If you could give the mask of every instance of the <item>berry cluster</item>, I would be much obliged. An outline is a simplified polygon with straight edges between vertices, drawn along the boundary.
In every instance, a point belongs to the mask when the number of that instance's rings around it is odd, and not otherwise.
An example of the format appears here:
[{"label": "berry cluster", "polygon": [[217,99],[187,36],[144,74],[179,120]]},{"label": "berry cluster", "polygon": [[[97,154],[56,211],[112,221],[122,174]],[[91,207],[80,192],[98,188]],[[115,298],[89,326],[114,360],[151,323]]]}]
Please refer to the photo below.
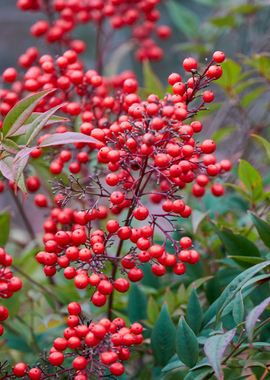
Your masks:
[{"label": "berry cluster", "polygon": [[[13,276],[13,274],[9,267],[12,265],[12,258],[4,249],[0,247],[0,298],[8,298],[12,297],[13,293],[19,291],[22,287],[22,282],[20,278]],[[4,321],[8,318],[9,314],[8,309],[2,305],[0,305],[0,322]],[[0,324],[0,335],[2,335],[4,331],[2,324]]]},{"label": "berry cluster", "polygon": [[[170,35],[170,28],[155,26],[160,14],[157,10],[158,0],[109,0],[105,1],[61,0],[18,0],[18,7],[23,10],[44,10],[49,20],[40,20],[30,28],[33,36],[44,36],[47,42],[59,42],[69,47],[56,57],[49,54],[41,55],[37,48],[29,48],[18,60],[19,70],[11,67],[5,70],[2,77],[5,88],[0,90],[0,113],[3,119],[10,110],[24,95],[42,90],[56,89],[41,101],[34,111],[43,112],[63,103],[61,112],[69,117],[70,123],[48,123],[37,137],[35,149],[30,152],[30,164],[37,158],[45,163],[54,179],[52,189],[54,196],[48,196],[41,184],[41,177],[30,172],[31,165],[26,168],[26,187],[30,193],[35,193],[34,200],[36,206],[46,209],[43,240],[44,249],[36,255],[37,261],[42,265],[46,276],[51,277],[62,271],[66,280],[72,280],[77,289],[91,288],[91,303],[102,308],[108,300],[107,318],[96,322],[88,321],[81,312],[81,306],[73,301],[68,307],[69,315],[63,337],[56,338],[46,360],[56,370],[53,374],[41,366],[30,369],[26,363],[19,363],[13,367],[13,373],[4,378],[24,377],[35,380],[68,375],[77,380],[85,380],[91,377],[101,379],[105,376],[121,376],[125,370],[123,362],[129,358],[131,346],[143,343],[142,326],[135,322],[129,329],[121,318],[112,319],[114,292],[127,293],[131,282],[141,281],[144,274],[144,267],[147,263],[156,276],[185,274],[186,265],[196,264],[200,257],[190,238],[176,233],[178,223],[191,215],[192,210],[183,195],[183,189],[190,187],[194,196],[202,197],[208,186],[215,197],[223,195],[224,187],[215,179],[231,169],[231,163],[227,160],[218,161],[215,155],[216,145],[212,139],[198,139],[203,126],[196,116],[215,99],[215,94],[207,87],[222,75],[222,64],[226,54],[216,51],[207,65],[201,69],[194,58],[188,57],[183,62],[184,76],[174,72],[167,77],[171,88],[162,98],[153,93],[143,100],[139,93],[139,85],[134,73],[128,71],[109,78],[102,76],[100,70],[87,69],[79,57],[86,47],[82,41],[72,39],[71,32],[80,23],[95,22],[99,34],[109,21],[114,29],[131,25],[133,39],[140,43],[136,56],[141,60],[161,58],[162,52],[149,36],[154,32],[163,39]],[[0,253],[1,275],[1,295],[7,297],[20,288],[22,283],[6,267],[11,264],[11,258],[4,251]],[[48,149],[41,144],[52,134],[79,130],[84,135],[92,137],[93,143],[73,142],[59,145],[58,149]],[[0,311],[0,320],[4,320],[9,314],[3,307]],[[0,181],[0,193],[4,188],[4,183]]]},{"label": "berry cluster", "polygon": [[157,7],[161,0],[134,0],[130,1],[122,0],[97,0],[93,1],[77,0],[44,0],[40,1],[26,0],[18,0],[17,4],[18,8],[24,11],[42,11],[47,17],[36,22],[32,26],[30,31],[33,36],[38,38],[43,36],[47,43],[60,43],[73,49],[78,53],[82,53],[86,48],[85,43],[81,40],[77,40],[72,37],[72,31],[81,24],[93,23],[104,39],[101,46],[104,48],[106,44],[105,37],[108,40],[112,35],[112,31],[127,27],[131,29],[131,37],[137,47],[136,58],[140,60],[158,60],[162,58],[163,54],[163,50],[158,46],[153,37],[161,39],[167,39],[171,34],[171,29],[165,25],[155,25],[160,18],[160,13]]},{"label": "berry cluster", "polygon": [[[190,216],[192,211],[178,192],[193,182],[192,191],[195,196],[203,196],[207,185],[211,183],[212,194],[220,197],[225,190],[221,184],[211,182],[215,177],[229,170],[232,166],[228,160],[217,161],[214,153],[217,146],[213,140],[208,139],[199,143],[195,137],[204,127],[200,121],[187,122],[188,118],[193,118],[214,96],[213,92],[204,89],[210,82],[220,77],[222,70],[219,64],[226,58],[222,52],[215,52],[212,60],[200,75],[198,71],[198,63],[192,58],[184,59],[183,66],[186,71],[191,73],[191,78],[184,83],[180,75],[176,73],[171,74],[168,79],[173,91],[160,100],[156,95],[150,95],[146,101],[142,101],[137,93],[138,85],[134,78],[127,78],[122,85],[122,108],[117,107],[121,113],[115,121],[114,117],[115,113],[107,110],[105,123],[95,128],[95,116],[90,120],[81,124],[81,132],[95,138],[97,142],[95,148],[86,144],[76,144],[75,149],[61,150],[50,166],[51,172],[56,175],[65,168],[65,164],[75,155],[77,161],[69,164],[68,169],[71,173],[81,173],[83,183],[77,178],[71,177],[68,186],[56,180],[54,187],[56,205],[71,203],[71,208],[52,207],[50,215],[44,224],[45,233],[44,237],[45,251],[38,253],[37,260],[44,265],[44,271],[47,276],[53,276],[57,270],[64,269],[64,276],[68,279],[73,279],[77,288],[84,289],[90,285],[94,290],[91,301],[97,306],[103,306],[115,290],[122,292],[129,290],[129,281],[140,281],[143,276],[143,263],[150,263],[153,273],[158,276],[163,276],[171,267],[178,276],[185,273],[186,263],[195,264],[199,259],[199,253],[193,248],[191,239],[185,237],[178,241],[174,237],[174,218],[179,217],[186,218]],[[99,165],[97,175],[91,175],[86,171],[86,178],[81,171],[82,155],[85,163],[97,159]],[[35,199],[37,206],[46,207],[49,203],[44,195],[38,194]],[[83,208],[78,211],[72,207],[74,198],[82,204]],[[114,216],[125,212],[126,216],[122,225]],[[98,228],[100,219],[107,219],[105,231]],[[112,276],[104,276],[104,270],[109,264],[112,269]],[[164,244],[156,244],[156,238],[161,235]],[[129,279],[122,276],[116,279],[117,269]],[[168,244],[173,247],[173,254],[167,253]],[[74,171],[75,163],[80,170]],[[115,243],[118,247],[115,253]]]},{"label": "berry cluster", "polygon": [[[63,337],[57,337],[54,341],[48,357],[48,361],[55,369],[53,374],[47,372],[42,366],[29,369],[26,363],[21,362],[16,364],[13,368],[13,375],[18,378],[24,377],[33,380],[45,379],[53,376],[58,377],[67,373],[76,380],[86,380],[96,376],[101,378],[109,373],[114,376],[120,376],[125,372],[124,362],[129,359],[131,347],[142,343],[143,339],[143,328],[141,324],[135,323],[128,328],[122,318],[117,318],[111,321],[105,317],[98,322],[93,322],[88,320],[82,315],[80,304],[73,302],[68,305],[69,315],[67,319],[67,327],[64,331]],[[71,366],[63,369],[66,360]],[[12,375],[6,378],[12,378]]]}]

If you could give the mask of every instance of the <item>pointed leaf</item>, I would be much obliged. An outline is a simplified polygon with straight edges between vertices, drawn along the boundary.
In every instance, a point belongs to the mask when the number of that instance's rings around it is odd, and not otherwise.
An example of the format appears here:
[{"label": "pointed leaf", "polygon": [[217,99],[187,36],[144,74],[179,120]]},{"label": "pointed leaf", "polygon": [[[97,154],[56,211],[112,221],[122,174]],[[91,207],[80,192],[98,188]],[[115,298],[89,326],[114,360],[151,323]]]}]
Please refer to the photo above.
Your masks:
[{"label": "pointed leaf", "polygon": [[232,315],[233,313],[233,318],[236,324],[240,324],[243,321],[244,317],[244,306],[243,299],[241,291],[240,290],[237,294],[233,303],[233,308]]},{"label": "pointed leaf", "polygon": [[203,315],[201,307],[197,293],[195,288],[194,288],[191,293],[187,307],[187,314],[186,316],[188,325],[189,325],[196,335],[199,333],[201,327]]},{"label": "pointed leaf", "polygon": [[175,369],[185,366],[184,363],[183,363],[178,359],[177,355],[174,355],[170,361],[166,366],[162,368],[161,372],[166,373],[164,372],[169,372]]},{"label": "pointed leaf", "polygon": [[46,124],[56,111],[63,107],[63,104],[56,106],[46,112],[43,113],[38,116],[28,127],[26,134],[26,141],[27,139],[26,145],[29,146],[31,142],[35,139]]},{"label": "pointed leaf", "polygon": [[[25,124],[20,127],[16,132],[12,134],[12,137],[19,136],[25,134],[26,132],[36,120],[39,116],[43,114],[44,113],[38,112],[33,112],[30,116],[25,122]],[[65,117],[53,115],[53,116],[50,117],[46,124],[47,126],[52,125],[58,123],[63,123],[69,121],[69,119]]]},{"label": "pointed leaf", "polygon": [[262,178],[259,172],[248,162],[242,159],[241,158],[238,169],[238,174],[239,178],[243,184],[245,186],[253,201],[257,201],[261,197],[263,190],[263,183]]},{"label": "pointed leaf", "polygon": [[269,160],[270,160],[270,142],[269,142],[265,139],[263,137],[253,134],[251,136],[264,147]]},{"label": "pointed leaf", "polygon": [[224,334],[219,334],[209,337],[206,341],[204,346],[204,350],[209,362],[213,369],[216,375],[219,380],[223,380],[224,378],[223,372],[221,366],[222,361],[224,357],[224,354],[228,346],[232,340],[237,330],[235,329],[229,331]]},{"label": "pointed leaf", "polygon": [[216,228],[215,229],[215,230],[224,245],[226,250],[229,255],[236,256],[255,256],[260,257],[260,252],[254,243],[250,241],[250,240],[239,234],[235,234],[230,231],[231,230],[226,229],[220,230]]},{"label": "pointed leaf", "polygon": [[201,368],[198,368],[194,370],[190,370],[184,378],[184,380],[204,380],[208,378],[207,375],[210,375],[213,371],[211,367],[205,367]]},{"label": "pointed leaf", "polygon": [[255,214],[251,213],[250,214],[252,221],[258,232],[260,237],[266,246],[270,248],[270,224],[266,222],[262,219],[256,216]]},{"label": "pointed leaf", "polygon": [[139,287],[135,284],[134,283],[131,287],[129,294],[128,305],[128,316],[131,322],[141,321],[147,318],[147,300],[145,295]]},{"label": "pointed leaf", "polygon": [[197,339],[193,331],[188,325],[183,317],[181,317],[177,328],[176,335],[176,352],[180,360],[189,367],[193,367],[197,363],[198,359],[199,351],[199,347]]},{"label": "pointed leaf", "polygon": [[252,341],[254,329],[257,322],[260,316],[268,306],[270,303],[270,297],[269,297],[266,299],[251,311],[248,315],[246,321],[246,325],[245,323],[248,338],[250,342]]},{"label": "pointed leaf", "polygon": [[99,141],[89,136],[85,135],[81,133],[73,132],[66,132],[64,133],[56,133],[49,136],[45,139],[42,142],[39,146],[42,147],[47,147],[60,145],[69,144],[74,144],[79,142],[91,144],[95,145]]},{"label": "pointed leaf", "polygon": [[55,91],[51,89],[36,93],[25,98],[20,101],[9,111],[4,120],[2,130],[5,137],[11,136],[19,129],[30,116],[38,104],[41,99],[47,95]]},{"label": "pointed leaf", "polygon": [[[265,261],[265,259],[261,257],[243,256],[233,256],[229,255],[228,257],[236,262],[240,265],[244,267],[248,267],[252,265],[260,263]],[[248,265],[249,264],[251,265]]]},{"label": "pointed leaf", "polygon": [[153,351],[153,353],[157,363],[161,366],[165,366],[168,362],[175,352],[175,334],[176,330],[168,312],[167,304],[163,304],[159,317],[152,331],[151,340],[151,344]]},{"label": "pointed leaf", "polygon": [[252,284],[252,280],[257,281],[252,279],[256,274],[265,268],[270,265],[270,261],[269,260],[262,263],[256,265],[246,270],[234,278],[226,287],[222,293],[208,309],[204,316],[204,320],[203,321],[204,325],[208,324],[213,318],[219,317],[222,312],[227,305],[232,301],[237,293],[249,282],[250,286]]}]

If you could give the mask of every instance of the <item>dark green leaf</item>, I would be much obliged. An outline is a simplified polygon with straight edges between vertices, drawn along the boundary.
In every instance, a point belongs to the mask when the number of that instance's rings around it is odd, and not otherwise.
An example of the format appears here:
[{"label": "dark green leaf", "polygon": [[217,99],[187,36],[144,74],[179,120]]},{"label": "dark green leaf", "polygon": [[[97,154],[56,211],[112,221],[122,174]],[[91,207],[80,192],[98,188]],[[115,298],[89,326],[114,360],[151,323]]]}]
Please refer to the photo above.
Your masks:
[{"label": "dark green leaf", "polygon": [[130,320],[132,323],[138,321],[138,322],[147,318],[147,300],[145,295],[139,287],[138,285],[134,284],[131,287],[129,294],[128,305],[128,316]]},{"label": "dark green leaf", "polygon": [[250,213],[250,214],[252,221],[258,232],[260,237],[266,246],[270,248],[270,224],[269,224],[262,219],[252,213]]},{"label": "dark green leaf", "polygon": [[19,129],[30,116],[38,104],[41,99],[50,93],[54,92],[56,90],[46,90],[41,92],[36,93],[25,98],[20,101],[9,111],[4,120],[2,130],[5,137],[11,136]]},{"label": "dark green leaf", "polygon": [[198,296],[196,290],[197,289],[193,289],[191,294],[189,300],[187,307],[187,314],[186,316],[188,325],[189,325],[196,335],[199,333],[201,327],[202,321],[203,316],[201,307]]},{"label": "dark green leaf", "polygon": [[0,214],[0,245],[1,247],[5,246],[8,241],[10,228],[10,214],[6,212],[4,212]]},{"label": "dark green leaf", "polygon": [[226,287],[220,296],[216,300],[208,309],[204,316],[204,321],[203,319],[204,326],[215,317],[221,314],[224,309],[234,298],[237,293],[244,287],[246,283],[252,284],[251,280],[254,276],[256,274],[265,268],[270,265],[270,261],[269,260],[262,263],[256,265],[246,270],[240,274],[230,283]]},{"label": "dark green leaf", "polygon": [[175,352],[175,334],[176,330],[174,325],[169,315],[167,305],[164,304],[162,308],[158,319],[152,331],[151,344],[156,361],[159,365],[164,366],[166,365]]},{"label": "dark green leaf", "polygon": [[260,256],[260,252],[254,243],[249,240],[243,236],[239,234],[235,234],[228,230],[227,229],[219,230],[216,227],[215,229],[219,237],[224,245],[226,250],[229,255],[234,256],[249,256],[254,257],[254,256],[258,257]]},{"label": "dark green leaf", "polygon": [[[244,267],[250,267],[248,266],[252,265],[266,261],[265,260],[265,259],[260,257],[246,256],[233,256],[229,255],[228,257],[236,262],[240,265]],[[249,263],[250,265],[248,265]]]},{"label": "dark green leaf", "polygon": [[202,367],[204,368],[199,368],[194,370],[190,370],[186,376],[185,375],[184,380],[204,380],[208,377],[206,376],[209,375],[214,371],[210,368],[212,367]]},{"label": "dark green leaf", "polygon": [[193,367],[197,363],[198,359],[199,351],[199,347],[197,339],[193,331],[188,325],[183,317],[181,317],[177,328],[176,335],[176,352],[180,360],[189,367]]},{"label": "dark green leaf", "polygon": [[236,324],[240,324],[243,321],[244,317],[244,306],[243,299],[241,291],[239,291],[236,296],[234,301],[233,302],[233,308],[232,315],[233,313],[233,318]]},{"label": "dark green leaf", "polygon": [[221,366],[221,365],[225,351],[235,335],[236,329],[233,329],[223,334],[219,334],[211,336],[207,339],[204,346],[204,350],[209,362],[213,369],[218,379],[223,379],[223,372]]},{"label": "dark green leaf", "polygon": [[174,355],[173,357],[167,365],[163,368],[162,367],[162,372],[169,372],[177,368],[179,368],[183,366],[185,366],[184,363],[181,362],[177,357],[177,355]]},{"label": "dark green leaf", "polygon": [[269,297],[266,299],[252,310],[251,311],[248,315],[247,317],[245,326],[249,341],[251,342],[253,337],[254,330],[256,323],[261,315],[269,304],[270,304],[270,297]]}]

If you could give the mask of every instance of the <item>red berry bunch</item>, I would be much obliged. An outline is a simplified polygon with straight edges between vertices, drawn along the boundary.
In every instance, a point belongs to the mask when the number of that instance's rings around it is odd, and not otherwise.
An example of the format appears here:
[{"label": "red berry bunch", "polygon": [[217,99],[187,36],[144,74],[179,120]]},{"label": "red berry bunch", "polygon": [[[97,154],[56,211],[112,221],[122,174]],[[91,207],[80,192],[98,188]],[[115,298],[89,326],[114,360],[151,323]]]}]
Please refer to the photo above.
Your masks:
[{"label": "red berry bunch", "polygon": [[44,12],[45,18],[37,21],[33,24],[30,31],[33,36],[38,38],[43,36],[47,43],[60,43],[73,49],[78,53],[82,53],[86,48],[85,43],[81,40],[77,40],[72,37],[72,34],[76,28],[82,24],[93,23],[99,32],[105,28],[107,31],[107,39],[112,35],[111,30],[117,30],[127,27],[131,29],[131,35],[132,39],[138,47],[136,54],[137,59],[142,60],[157,60],[161,59],[163,55],[163,51],[155,42],[154,37],[161,39],[167,39],[171,34],[171,28],[165,25],[156,26],[161,14],[157,8],[161,0],[136,0],[131,1],[123,0],[97,0],[88,2],[83,0],[60,0],[46,1],[18,0],[17,4],[18,8],[24,11],[34,11],[38,10]]},{"label": "red berry bunch", "polygon": [[[113,376],[121,376],[125,371],[124,362],[129,359],[132,346],[140,345],[143,341],[143,329],[142,325],[138,323],[134,323],[129,327],[126,326],[125,322],[121,317],[111,320],[104,318],[97,322],[89,321],[81,314],[81,306],[76,302],[71,302],[68,306],[69,315],[67,319],[67,327],[64,331],[63,337],[57,337],[54,341],[48,356],[48,361],[54,368],[54,376],[63,376],[66,372],[76,380],[86,380],[96,376],[100,378],[109,372]],[[35,380],[50,378],[53,374],[47,374],[42,368],[36,367],[29,369],[27,365],[23,362],[16,364],[13,368],[13,374],[17,377],[24,377]],[[66,361],[72,364],[63,369]]]},{"label": "red berry bunch", "polygon": [[[11,266],[12,262],[12,256],[6,253],[5,249],[0,247],[0,298],[8,298],[12,297],[13,293],[19,291],[22,287],[22,283],[21,279],[15,276],[13,274],[9,267]],[[0,320],[1,322],[7,319],[9,315],[7,308],[0,304]],[[2,335],[4,331],[2,324],[0,324],[0,335]]]},{"label": "red berry bunch", "polygon": [[[197,264],[200,255],[194,248],[190,238],[184,236],[179,242],[174,235],[175,226],[174,217],[188,218],[193,211],[181,194],[181,190],[192,182],[192,193],[197,197],[203,196],[207,185],[211,183],[211,191],[216,196],[222,196],[225,188],[219,183],[213,183],[213,179],[232,168],[228,159],[218,162],[214,154],[217,146],[213,140],[207,139],[200,142],[195,137],[203,128],[202,123],[196,120],[188,122],[189,118],[195,117],[198,111],[205,108],[206,86],[218,77],[209,74],[214,66],[221,72],[220,61],[224,59],[224,53],[215,52],[212,59],[201,74],[198,70],[198,63],[192,58],[184,59],[183,68],[192,75],[185,83],[179,74],[174,73],[169,76],[168,81],[172,86],[172,94],[168,94],[161,100],[155,95],[150,95],[146,101],[141,100],[137,93],[138,85],[134,78],[125,79],[121,89],[121,115],[114,119],[114,110],[106,111],[106,124],[97,128],[83,129],[89,126],[90,122],[82,123],[81,131],[96,139],[96,145],[76,144],[72,150],[64,147],[50,165],[51,172],[56,175],[60,173],[56,164],[62,168],[76,154],[78,166],[84,156],[86,161],[98,160],[97,175],[86,174],[88,178],[80,172],[80,177],[71,177],[68,185],[56,180],[54,186],[56,207],[52,207],[50,215],[44,224],[44,251],[37,253],[37,259],[44,267],[44,271],[47,276],[54,276],[58,270],[63,270],[65,278],[72,280],[78,289],[84,289],[90,286],[93,291],[91,298],[93,304],[102,307],[115,291],[124,292],[129,289],[129,282],[137,282],[143,278],[143,264],[149,263],[154,274],[161,277],[172,270],[177,276],[185,273],[187,264]],[[39,193],[34,200],[39,207],[48,207],[47,197]],[[79,200],[84,204],[84,209],[74,209],[74,199]],[[102,218],[107,220],[105,229],[99,229],[99,222]],[[120,223],[115,216],[125,213],[124,223]],[[155,242],[162,235],[163,244]],[[170,245],[173,249],[173,253],[168,252]],[[111,275],[104,275],[108,268]],[[68,201],[71,207],[63,207]],[[117,269],[121,275],[117,278]]]}]

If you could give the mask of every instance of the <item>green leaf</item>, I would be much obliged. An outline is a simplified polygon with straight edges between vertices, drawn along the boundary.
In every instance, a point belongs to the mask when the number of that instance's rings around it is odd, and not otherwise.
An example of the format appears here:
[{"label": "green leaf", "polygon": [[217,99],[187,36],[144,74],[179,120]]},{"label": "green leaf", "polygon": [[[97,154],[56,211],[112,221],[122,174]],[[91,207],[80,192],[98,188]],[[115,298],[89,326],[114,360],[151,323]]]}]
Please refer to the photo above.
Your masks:
[{"label": "green leaf", "polygon": [[221,141],[230,135],[235,131],[235,126],[230,126],[226,127],[223,127],[219,129],[212,134],[211,138],[217,143]]},{"label": "green leaf", "polygon": [[131,287],[129,294],[128,305],[128,316],[131,322],[141,321],[147,318],[147,300],[145,295],[139,287],[138,285],[134,284]]},{"label": "green leaf", "polygon": [[214,302],[208,309],[204,316],[203,324],[205,325],[209,323],[213,318],[218,318],[221,314],[224,309],[234,298],[237,293],[244,287],[246,283],[252,284],[252,280],[256,281],[256,278],[252,279],[254,275],[261,271],[265,268],[270,265],[270,261],[269,260],[262,263],[256,265],[246,270],[234,278],[226,287],[222,293]]},{"label": "green leaf", "polygon": [[232,312],[233,318],[236,324],[240,324],[243,320],[244,318],[244,306],[243,299],[241,291],[239,291],[236,296],[234,301],[233,302],[233,310]]},{"label": "green leaf", "polygon": [[[19,135],[24,135],[26,132],[36,120],[38,118],[45,113],[37,112],[33,112],[30,116],[25,122],[17,131],[12,134],[12,137],[21,136]],[[53,116],[50,117],[46,124],[48,126],[58,123],[63,123],[69,121],[69,119],[65,117],[53,115]]]},{"label": "green leaf", "polygon": [[7,138],[3,140],[1,144],[1,150],[3,149],[4,151],[9,153],[12,154],[16,154],[20,149],[20,147],[12,140]]},{"label": "green leaf", "polygon": [[224,354],[228,346],[232,340],[236,332],[236,328],[223,334],[219,334],[211,336],[207,339],[204,346],[204,350],[209,362],[213,369],[216,375],[219,380],[224,380],[223,372],[221,366]]},{"label": "green leaf", "polygon": [[189,300],[187,307],[187,314],[186,316],[188,325],[189,325],[196,335],[199,333],[202,323],[203,314],[202,311],[198,296],[196,290],[197,289],[193,289],[191,294]]},{"label": "green leaf", "polygon": [[165,3],[168,9],[171,18],[176,27],[184,34],[185,34],[188,39],[195,38],[199,35],[200,25],[200,21],[196,13],[192,11],[188,8],[178,3],[178,1],[172,0]]},{"label": "green leaf", "polygon": [[169,313],[172,314],[174,311],[176,307],[176,298],[173,292],[168,288],[167,288],[164,295],[164,300],[168,306]]},{"label": "green leaf", "polygon": [[199,278],[191,283],[187,288],[187,293],[188,297],[190,296],[193,290],[193,289],[197,289],[207,282],[208,281],[214,277],[212,276],[208,276],[200,278]]},{"label": "green leaf", "polygon": [[59,110],[64,105],[62,104],[56,106],[49,110],[41,114],[29,125],[28,126],[26,133],[26,146],[29,146],[32,141],[36,138],[43,128],[48,122],[55,112]]},{"label": "green leaf", "polygon": [[201,368],[198,368],[194,370],[190,370],[186,376],[185,375],[184,380],[204,380],[208,377],[206,376],[209,375],[213,372],[211,368],[212,367],[205,367]]},{"label": "green leaf", "polygon": [[244,4],[232,8],[231,11],[234,13],[242,14],[243,15],[247,15],[254,14],[263,6],[260,4]]},{"label": "green leaf", "polygon": [[188,325],[183,317],[181,317],[177,328],[176,335],[176,352],[180,360],[189,367],[193,367],[197,363],[198,359],[199,351],[199,347],[197,339],[193,331]]},{"label": "green leaf", "polygon": [[266,222],[262,219],[257,216],[253,213],[250,213],[251,218],[254,225],[260,237],[266,246],[270,248],[270,224]]},{"label": "green leaf", "polygon": [[263,137],[253,134],[251,136],[264,147],[269,160],[270,160],[270,142],[269,142],[265,139]]},{"label": "green leaf", "polygon": [[242,70],[240,65],[234,61],[229,59],[227,59],[222,65],[223,70],[223,74],[221,78],[217,81],[216,82],[219,86],[226,90],[230,90],[231,89],[239,82]]},{"label": "green leaf", "polygon": [[261,315],[269,304],[270,304],[270,297],[269,297],[266,299],[252,310],[251,311],[248,315],[246,321],[245,325],[248,338],[250,342],[252,342],[253,336],[254,331],[256,323]]},{"label": "green leaf", "polygon": [[234,256],[249,256],[254,257],[252,256],[260,257],[260,252],[254,243],[250,241],[250,240],[239,234],[235,234],[231,232],[232,231],[226,229],[220,230],[216,228],[215,229],[220,239],[224,245],[226,250],[229,255]]},{"label": "green leaf", "polygon": [[10,214],[6,212],[4,212],[0,214],[0,245],[1,247],[5,246],[8,241],[10,228]]},{"label": "green leaf", "polygon": [[256,100],[263,94],[267,91],[268,87],[264,86],[260,86],[262,87],[258,87],[252,90],[242,98],[240,102],[243,107],[245,108],[250,106],[252,102],[253,102]]},{"label": "green leaf", "polygon": [[208,213],[206,212],[204,213],[198,210],[193,210],[191,217],[192,227],[194,235],[197,231],[200,225],[203,220],[207,215]]},{"label": "green leaf", "polygon": [[176,355],[175,356],[174,355],[172,359],[163,369],[162,367],[162,371],[163,373],[173,371],[173,370],[184,366],[184,363],[183,363],[178,359]]},{"label": "green leaf", "polygon": [[36,93],[25,98],[20,101],[9,111],[4,120],[2,130],[5,137],[11,136],[19,129],[30,116],[38,104],[41,99],[47,95],[55,91],[51,89]]},{"label": "green leaf", "polygon": [[163,304],[159,317],[152,331],[151,340],[151,344],[156,362],[161,366],[165,366],[168,362],[175,352],[175,334],[176,330],[168,312],[167,304]]},{"label": "green leaf", "polygon": [[232,28],[236,26],[237,25],[236,18],[232,15],[225,15],[227,16],[220,17],[216,17],[211,19],[210,22],[215,26],[221,28]]},{"label": "green leaf", "polygon": [[144,86],[144,90],[146,93],[146,95],[154,94],[161,98],[163,97],[164,93],[164,89],[162,83],[158,77],[157,77],[153,71],[149,62],[150,61],[144,61],[143,64],[143,70]]},{"label": "green leaf", "polygon": [[153,297],[150,297],[147,306],[147,311],[148,319],[153,325],[156,321],[159,313],[159,308],[157,303]]},{"label": "green leaf", "polygon": [[265,259],[261,257],[245,256],[232,256],[230,255],[227,257],[233,260],[238,263],[238,264],[246,267],[251,265],[244,265],[246,264],[250,264],[252,265],[260,263],[265,261]]},{"label": "green leaf", "polygon": [[261,196],[263,192],[263,183],[262,178],[259,172],[248,162],[242,159],[239,161],[238,174],[239,178],[247,190],[251,197],[252,201],[257,201]]},{"label": "green leaf", "polygon": [[246,59],[245,62],[246,63],[253,67],[259,72],[260,76],[262,76],[266,78],[268,81],[270,78],[270,58],[269,54],[265,53],[260,53],[262,54],[256,54],[251,57]]}]

